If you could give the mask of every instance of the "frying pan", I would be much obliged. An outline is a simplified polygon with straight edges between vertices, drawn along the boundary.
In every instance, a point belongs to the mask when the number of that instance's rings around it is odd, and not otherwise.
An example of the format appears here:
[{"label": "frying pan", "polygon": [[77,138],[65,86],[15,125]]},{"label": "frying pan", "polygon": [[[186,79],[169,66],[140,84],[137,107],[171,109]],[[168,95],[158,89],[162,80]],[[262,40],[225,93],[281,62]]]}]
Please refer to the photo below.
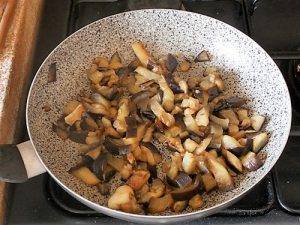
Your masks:
[{"label": "frying pan", "polygon": [[[108,17],[97,21],[81,29],[66,39],[53,50],[41,66],[34,79],[28,96],[26,116],[28,132],[31,140],[16,146],[2,146],[0,153],[0,173],[2,180],[10,182],[22,182],[42,172],[48,172],[57,183],[72,196],[89,207],[101,213],[114,217],[134,222],[155,223],[177,222],[190,220],[213,214],[234,203],[262,179],[270,171],[282,152],[289,136],[291,121],[291,106],[289,93],[282,75],[275,63],[261,47],[248,37],[234,28],[224,23],[209,17],[184,11],[156,9],[127,12]],[[52,130],[52,125],[61,115],[64,104],[70,100],[75,98],[81,90],[89,90],[89,84],[84,72],[89,66],[94,58],[99,55],[109,57],[117,50],[126,64],[133,59],[133,53],[130,47],[133,42],[138,40],[146,44],[148,49],[157,57],[171,53],[182,53],[187,56],[194,56],[204,49],[209,51],[212,56],[212,62],[206,64],[211,64],[221,69],[226,87],[226,94],[235,95],[247,99],[247,107],[258,113],[267,117],[268,121],[265,128],[270,134],[270,141],[263,150],[268,156],[264,165],[256,171],[238,176],[235,182],[235,189],[228,192],[215,191],[208,195],[204,195],[205,205],[201,210],[177,214],[171,213],[159,216],[130,214],[110,209],[105,206],[105,201],[94,187],[88,187],[67,172],[70,168],[79,163],[80,155],[77,144],[67,140],[62,142]],[[49,73],[53,72],[54,63],[56,67],[56,81],[48,82]],[[188,76],[198,76],[203,64],[189,72]],[[44,110],[45,105],[49,106],[51,110]]]}]

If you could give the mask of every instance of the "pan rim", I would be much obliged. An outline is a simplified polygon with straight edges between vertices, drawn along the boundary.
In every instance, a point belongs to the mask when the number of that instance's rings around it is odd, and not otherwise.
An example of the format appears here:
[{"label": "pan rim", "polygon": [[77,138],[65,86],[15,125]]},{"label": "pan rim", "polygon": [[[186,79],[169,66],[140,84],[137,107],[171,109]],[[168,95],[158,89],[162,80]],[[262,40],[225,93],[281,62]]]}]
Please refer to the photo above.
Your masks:
[{"label": "pan rim", "polygon": [[[270,171],[278,160],[284,149],[288,140],[292,121],[292,108],[290,94],[286,83],[281,72],[276,64],[266,51],[256,42],[245,34],[228,24],[208,16],[197,13],[179,10],[169,9],[143,9],[139,10],[136,10],[124,12],[100,19],[83,27],[67,37],[54,48],[45,59],[37,71],[31,83],[27,98],[26,109],[26,125],[29,137],[36,153],[40,161],[50,175],[61,187],[74,197],[87,206],[101,213],[118,218],[128,220],[133,220],[139,222],[146,222],[155,223],[159,221],[162,222],[174,222],[175,220],[194,219],[210,215],[215,213],[231,205],[237,201],[242,197],[261,181]],[[283,146],[280,146],[281,150],[277,157],[272,160],[268,169],[264,170],[259,181],[254,183],[234,197],[221,203],[208,208],[187,213],[172,215],[159,216],[151,215],[144,215],[128,213],[106,207],[93,202],[83,197],[70,189],[57,178],[45,164],[41,158],[35,146],[30,132],[28,115],[30,98],[31,96],[33,87],[38,76],[45,63],[52,54],[70,38],[93,24],[98,23],[102,20],[112,19],[113,18],[128,14],[146,12],[158,13],[162,11],[166,11],[183,14],[190,14],[199,16],[199,19],[204,18],[219,23],[227,29],[243,37],[243,40],[254,43],[258,50],[267,56],[273,64],[272,66],[277,68],[278,71],[281,75],[281,83],[287,95],[289,103],[286,108],[288,116],[288,126],[284,134],[283,141]]]}]

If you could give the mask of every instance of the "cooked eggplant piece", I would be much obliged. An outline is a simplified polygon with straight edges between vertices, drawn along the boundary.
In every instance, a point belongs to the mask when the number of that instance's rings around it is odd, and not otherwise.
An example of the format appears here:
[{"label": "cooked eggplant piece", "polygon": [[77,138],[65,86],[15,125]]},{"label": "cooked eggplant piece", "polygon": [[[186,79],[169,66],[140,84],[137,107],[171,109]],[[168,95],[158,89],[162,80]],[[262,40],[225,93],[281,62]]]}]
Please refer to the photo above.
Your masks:
[{"label": "cooked eggplant piece", "polygon": [[213,157],[216,158],[218,158],[218,154],[216,150],[215,149],[211,149],[211,151],[210,149],[208,153]]},{"label": "cooked eggplant piece", "polygon": [[107,108],[110,108],[111,106],[110,101],[109,101],[104,97],[100,94],[98,93],[94,93],[91,95],[91,99],[94,103],[98,103],[101,104]]},{"label": "cooked eggplant piece", "polygon": [[261,167],[264,163],[264,161],[258,157],[258,155],[253,152],[248,152],[246,155],[241,158],[242,165],[248,170],[251,171],[255,171]]},{"label": "cooked eggplant piece", "polygon": [[125,118],[128,117],[130,112],[129,107],[129,99],[125,98],[122,98],[120,102],[120,106],[118,110],[118,114],[116,119],[113,124],[113,126],[119,133],[123,133],[126,132],[127,127],[126,123]]},{"label": "cooked eggplant piece", "polygon": [[250,118],[251,122],[251,125],[255,131],[259,131],[261,128],[265,120],[265,117],[263,116],[257,115],[255,115]]},{"label": "cooked eggplant piece", "polygon": [[222,142],[222,146],[226,149],[230,150],[232,149],[239,148],[243,147],[236,139],[228,135],[223,135]]},{"label": "cooked eggplant piece", "polygon": [[104,140],[103,145],[107,151],[111,153],[113,155],[125,155],[129,153],[130,149],[128,145],[125,145],[122,139],[117,139],[110,137],[106,136]]},{"label": "cooked eggplant piece", "polygon": [[166,81],[169,86],[169,87],[173,92],[174,93],[176,94],[181,93],[183,92],[180,87],[175,81],[173,75],[170,73],[166,75],[165,78]]},{"label": "cooked eggplant piece", "polygon": [[207,92],[209,96],[208,100],[210,101],[217,97],[218,95],[219,97],[220,92],[217,86],[214,86],[210,88],[207,90]]},{"label": "cooked eggplant piece", "polygon": [[142,43],[138,42],[136,42],[132,44],[132,48],[135,54],[139,60],[143,65],[143,66],[148,67],[149,61],[154,61]]},{"label": "cooked eggplant piece", "polygon": [[206,164],[205,159],[206,158],[202,155],[200,155],[196,157],[197,165],[197,166],[199,170],[200,174],[205,174],[209,173],[209,171]]},{"label": "cooked eggplant piece", "polygon": [[167,179],[173,180],[177,177],[179,170],[179,168],[177,164],[173,159],[170,165],[170,167],[167,172]]},{"label": "cooked eggplant piece", "polygon": [[[184,137],[179,137],[183,139],[185,138],[188,138],[192,140],[198,144],[200,144],[203,139],[197,135],[193,133],[187,133],[187,135],[186,136],[182,135]],[[185,132],[187,132],[186,130]]]},{"label": "cooked eggplant piece", "polygon": [[181,62],[180,61],[179,67],[179,71],[183,72],[187,72],[190,68],[191,67],[191,63],[187,60],[186,59],[184,60]]},{"label": "cooked eggplant piece", "polygon": [[234,187],[233,181],[231,177],[225,167],[221,164],[214,158],[206,154],[207,158],[207,164],[211,173],[213,174],[216,181],[220,189],[226,191],[232,190]]},{"label": "cooked eggplant piece", "polygon": [[202,51],[198,54],[194,60],[194,62],[205,62],[210,61],[210,58],[207,51],[204,50]]},{"label": "cooked eggplant piece", "polygon": [[255,153],[259,152],[261,149],[262,148],[265,146],[268,141],[268,134],[265,132],[259,134],[254,136],[253,139],[253,143],[252,147],[253,147],[252,151]]},{"label": "cooked eggplant piece", "polygon": [[129,164],[128,164],[122,159],[111,156],[113,155],[108,154],[107,159],[107,163],[112,167],[119,172],[122,177],[122,178],[127,179],[132,173],[132,166]]},{"label": "cooked eggplant piece", "polygon": [[188,203],[191,208],[195,210],[201,208],[204,203],[202,197],[198,194],[196,194],[196,195],[192,197],[189,201],[189,203]]},{"label": "cooked eggplant piece", "polygon": [[102,69],[104,69],[108,68],[109,64],[109,62],[107,58],[105,57],[99,56],[94,59],[94,63],[97,64],[98,67]]},{"label": "cooked eggplant piece", "polygon": [[185,152],[182,162],[182,167],[185,173],[190,174],[194,172],[195,172],[196,166],[196,160],[195,156],[191,153],[187,152]]},{"label": "cooked eggplant piece", "polygon": [[196,111],[200,109],[201,105],[198,99],[192,98],[194,97],[190,97],[187,99],[183,99],[181,105],[182,108],[188,108],[192,109]]},{"label": "cooked eggplant piece", "polygon": [[69,101],[65,106],[63,110],[64,115],[68,115],[70,114],[77,108],[80,103],[79,101],[73,100],[71,101]]},{"label": "cooked eggplant piece", "polygon": [[178,83],[179,86],[182,91],[186,94],[188,93],[188,86],[186,81],[184,80],[180,80]]},{"label": "cooked eggplant piece", "polygon": [[172,54],[168,54],[167,56],[166,63],[167,70],[171,73],[173,73],[176,69],[178,65],[178,61],[177,60]]},{"label": "cooked eggplant piece", "polygon": [[93,72],[90,72],[87,74],[88,78],[93,84],[98,85],[99,85],[99,84],[105,76],[103,73],[97,70]]},{"label": "cooked eggplant piece", "polygon": [[153,166],[161,162],[162,160],[162,158],[158,149],[150,142],[145,142],[141,143],[142,146],[140,147],[148,148],[146,149],[150,150],[153,156],[155,163],[153,164],[148,161],[148,163],[152,166]]},{"label": "cooked eggplant piece", "polygon": [[148,112],[148,110],[146,111],[141,110],[139,111],[141,116],[144,120],[147,119],[151,121],[154,121],[156,117],[154,113],[153,112],[149,110]]},{"label": "cooked eggplant piece", "polygon": [[195,119],[198,126],[207,126],[209,123],[209,108],[206,106],[205,106],[200,110],[199,111],[196,116],[196,119]]},{"label": "cooked eggplant piece", "polygon": [[[166,111],[171,112],[174,107],[174,94],[170,88],[166,80],[162,75],[161,77],[158,81],[160,88],[163,92],[162,105]],[[180,89],[179,86],[178,89]]]},{"label": "cooked eggplant piece", "polygon": [[186,126],[187,130],[192,132],[199,136],[202,136],[203,134],[203,133],[200,129],[192,115],[186,115],[183,119],[184,122]]},{"label": "cooked eggplant piece", "polygon": [[97,159],[101,152],[101,147],[99,147],[101,146],[97,147],[91,150],[86,153],[86,156],[88,156],[94,160]]},{"label": "cooked eggplant piece", "polygon": [[137,121],[133,116],[129,116],[125,118],[125,120],[127,128],[126,134],[126,138],[136,137],[137,133],[137,125],[138,127]]},{"label": "cooked eggplant piece", "polygon": [[119,69],[123,67],[123,65],[121,61],[121,59],[118,52],[115,52],[112,56],[109,62],[109,67],[115,70]]},{"label": "cooked eggplant piece", "polygon": [[210,115],[210,120],[219,125],[224,129],[226,130],[228,127],[229,123],[229,119],[225,119],[219,118],[213,115]]},{"label": "cooked eggplant piece", "polygon": [[81,167],[70,171],[72,175],[78,178],[84,182],[85,184],[94,186],[95,185],[99,183],[101,181],[86,167]]},{"label": "cooked eggplant piece", "polygon": [[140,66],[136,68],[135,72],[141,75],[146,79],[149,80],[153,80],[157,81],[162,78],[161,77],[160,75],[149,70],[143,67]]},{"label": "cooked eggplant piece", "polygon": [[101,183],[97,184],[97,187],[101,195],[102,195],[106,196],[110,194],[110,188],[109,184],[105,183]]},{"label": "cooked eggplant piece", "polygon": [[188,138],[184,141],[183,146],[184,147],[186,151],[191,152],[192,152],[199,146],[198,143],[189,138]]},{"label": "cooked eggplant piece", "polygon": [[210,143],[212,139],[212,136],[210,135],[208,136],[204,139],[203,140],[199,146],[195,149],[194,153],[197,155],[199,155],[204,152]]},{"label": "cooked eggplant piece", "polygon": [[233,154],[229,151],[224,149],[222,151],[222,155],[224,156],[227,161],[233,168],[241,173],[243,172],[243,167],[241,161]]},{"label": "cooked eggplant piece", "polygon": [[214,110],[215,111],[219,111],[223,109],[230,108],[238,108],[245,104],[246,102],[245,100],[239,97],[231,97],[227,99],[223,99],[221,100],[215,105]]},{"label": "cooked eggplant piece", "polygon": [[209,173],[205,173],[207,174],[203,174],[202,177],[203,184],[206,192],[209,192],[217,187],[217,183],[213,176]]},{"label": "cooked eggplant piece", "polygon": [[165,211],[166,209],[171,208],[174,202],[174,201],[171,195],[170,194],[166,194],[165,196],[158,198],[154,198],[154,197],[150,199],[149,203],[148,210],[150,213],[160,213]]},{"label": "cooked eggplant piece", "polygon": [[90,132],[87,131],[70,131],[69,134],[69,139],[74,142],[84,144],[86,144],[86,138],[88,137],[88,133]]},{"label": "cooked eggplant piece", "polygon": [[210,133],[213,134],[214,137],[219,137],[223,135],[223,128],[219,125],[213,122],[210,122],[210,126],[209,124],[210,129]]},{"label": "cooked eggplant piece", "polygon": [[151,142],[153,138],[153,133],[155,129],[154,125],[150,125],[152,126],[148,127],[145,133],[143,138],[143,142]]},{"label": "cooked eggplant piece", "polygon": [[116,190],[111,196],[108,201],[108,206],[109,208],[119,210],[130,213],[137,213],[141,212],[141,209],[139,205],[138,205],[134,195],[134,193],[131,187],[127,185],[125,185],[118,187]]},{"label": "cooked eggplant piece", "polygon": [[69,125],[73,125],[76,121],[80,120],[82,116],[85,111],[85,109],[82,104],[79,104],[70,114],[65,117],[65,122]]},{"label": "cooked eggplant piece", "polygon": [[104,105],[97,103],[89,104],[91,103],[84,102],[83,104],[85,109],[89,112],[95,114],[99,114],[110,117],[110,114],[108,110]]},{"label": "cooked eggplant piece", "polygon": [[161,180],[157,178],[158,179],[154,179],[151,185],[150,190],[141,195],[140,200],[141,203],[145,203],[149,202],[151,198],[158,198],[162,196],[164,194],[165,190],[165,185]]},{"label": "cooked eggplant piece", "polygon": [[171,137],[175,137],[179,136],[180,133],[182,133],[182,129],[181,127],[177,125],[173,125],[173,126],[165,130],[165,135]]},{"label": "cooked eggplant piece", "polygon": [[229,119],[229,123],[235,125],[239,125],[239,121],[238,118],[235,113],[232,109],[224,109],[220,111],[219,114],[226,119]]},{"label": "cooked eggplant piece", "polygon": [[177,176],[173,179],[172,179],[168,176],[167,175],[167,180],[168,184],[174,187],[176,187],[183,188],[188,186],[192,184],[192,180],[190,176],[184,172],[179,172]]},{"label": "cooked eggplant piece", "polygon": [[177,213],[179,213],[183,211],[187,206],[187,201],[176,201],[173,206],[173,211]]},{"label": "cooked eggplant piece", "polygon": [[134,190],[139,190],[143,185],[147,183],[149,178],[150,178],[150,174],[149,171],[145,170],[136,170],[136,172],[135,170],[129,179],[128,178],[127,184]]},{"label": "cooked eggplant piece", "polygon": [[150,107],[153,112],[158,119],[163,122],[166,126],[170,127],[171,126],[175,123],[175,120],[173,116],[165,111],[163,108],[157,101],[153,100],[150,103]]},{"label": "cooked eggplant piece", "polygon": [[170,192],[170,193],[175,201],[179,201],[188,200],[198,193],[202,191],[203,190],[203,186],[201,178],[198,174],[192,184],[186,187],[182,188],[178,188]]},{"label": "cooked eggplant piece", "polygon": [[239,128],[238,125],[233,124],[229,124],[228,129],[228,134],[231,136],[233,136],[239,132]]}]

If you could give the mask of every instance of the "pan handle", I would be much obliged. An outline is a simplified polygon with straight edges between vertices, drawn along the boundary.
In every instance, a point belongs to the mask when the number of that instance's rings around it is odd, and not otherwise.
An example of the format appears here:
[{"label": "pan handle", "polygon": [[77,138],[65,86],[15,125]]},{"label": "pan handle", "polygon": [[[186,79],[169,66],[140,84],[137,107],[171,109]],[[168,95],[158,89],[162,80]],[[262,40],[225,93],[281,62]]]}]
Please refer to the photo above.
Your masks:
[{"label": "pan handle", "polygon": [[31,141],[27,141],[17,145],[10,144],[12,145],[0,145],[0,180],[11,183],[20,183],[24,182],[30,178],[46,172],[46,170],[38,158]]}]

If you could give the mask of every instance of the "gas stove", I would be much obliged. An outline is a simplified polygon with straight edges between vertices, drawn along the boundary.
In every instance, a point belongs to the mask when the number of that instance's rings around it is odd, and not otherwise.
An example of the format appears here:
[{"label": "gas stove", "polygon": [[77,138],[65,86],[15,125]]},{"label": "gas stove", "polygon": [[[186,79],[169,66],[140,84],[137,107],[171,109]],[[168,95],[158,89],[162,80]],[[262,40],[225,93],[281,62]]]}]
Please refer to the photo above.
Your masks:
[{"label": "gas stove", "polygon": [[[66,37],[87,24],[107,16],[131,10],[146,8],[169,8],[185,10],[210,16],[230,24],[251,37],[263,47],[271,56],[281,70],[289,88],[292,100],[293,112],[293,120],[290,138],[282,156],[272,171],[252,190],[241,200],[229,208],[215,215],[186,223],[190,224],[296,224],[300,224],[300,196],[297,191],[300,187],[300,152],[296,150],[300,147],[300,103],[300,75],[300,0],[168,0],[161,1],[154,0],[63,0],[45,1],[43,17],[39,31],[38,41],[35,56],[35,63],[32,70],[32,77],[44,59],[56,45]],[[8,211],[7,225],[25,224],[32,225],[43,224],[47,225],[82,224],[88,225],[98,223],[124,224],[126,222],[100,214],[84,206],[65,192],[47,175],[41,175],[23,184],[12,185],[12,190],[10,194],[11,199]],[[28,138],[24,127],[24,139]]]}]

